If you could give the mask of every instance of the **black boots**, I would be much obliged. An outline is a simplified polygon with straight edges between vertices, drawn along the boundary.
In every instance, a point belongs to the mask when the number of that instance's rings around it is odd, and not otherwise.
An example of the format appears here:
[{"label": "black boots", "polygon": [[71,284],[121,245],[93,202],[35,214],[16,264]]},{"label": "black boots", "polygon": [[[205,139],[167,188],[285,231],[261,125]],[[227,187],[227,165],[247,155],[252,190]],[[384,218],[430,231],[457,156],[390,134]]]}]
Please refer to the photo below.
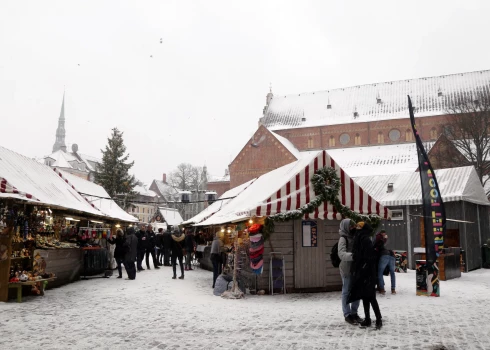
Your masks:
[{"label": "black boots", "polygon": [[175,274],[174,274],[172,278],[172,279],[176,279],[177,278]]},{"label": "black boots", "polygon": [[375,328],[378,330],[382,328],[382,321],[381,319],[377,319],[376,322]]},{"label": "black boots", "polygon": [[368,317],[364,319],[360,324],[361,328],[363,328],[370,327],[372,323],[370,317],[369,319]]},{"label": "black boots", "polygon": [[184,275],[182,275],[178,278],[180,279],[184,279]]}]

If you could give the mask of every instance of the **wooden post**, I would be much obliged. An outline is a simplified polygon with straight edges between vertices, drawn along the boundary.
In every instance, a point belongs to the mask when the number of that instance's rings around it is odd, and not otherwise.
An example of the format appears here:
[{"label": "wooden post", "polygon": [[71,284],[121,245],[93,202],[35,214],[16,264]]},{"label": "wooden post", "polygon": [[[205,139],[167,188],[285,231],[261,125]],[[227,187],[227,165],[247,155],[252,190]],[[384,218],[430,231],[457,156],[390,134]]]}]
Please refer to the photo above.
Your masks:
[{"label": "wooden post", "polygon": [[0,301],[6,302],[8,299],[8,288],[10,268],[11,261],[12,247],[13,228],[8,222],[8,226],[2,230],[4,231],[0,233],[0,245],[5,245],[7,248],[8,255],[6,260],[0,261]]}]

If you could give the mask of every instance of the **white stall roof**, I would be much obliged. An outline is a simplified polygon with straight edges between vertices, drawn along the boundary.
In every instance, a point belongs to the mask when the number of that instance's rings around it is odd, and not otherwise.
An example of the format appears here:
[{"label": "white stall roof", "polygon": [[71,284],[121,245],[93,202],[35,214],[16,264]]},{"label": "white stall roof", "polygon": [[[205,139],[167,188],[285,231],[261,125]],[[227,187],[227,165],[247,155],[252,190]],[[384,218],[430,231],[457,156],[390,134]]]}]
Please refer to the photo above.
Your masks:
[{"label": "white stall roof", "polygon": [[[420,175],[417,171],[413,173],[409,173],[379,176],[370,176],[354,178],[359,185],[379,202],[385,206],[418,205],[422,204],[422,200],[420,180]],[[490,205],[482,185],[479,180],[475,169],[471,166],[464,167],[435,170],[436,178],[438,182],[442,197],[444,202],[465,201],[482,205]],[[387,187],[389,183],[393,183],[393,192],[387,192]]]},{"label": "white stall roof", "polygon": [[57,173],[61,174],[62,178],[68,181],[76,190],[105,215],[111,218],[129,222],[136,222],[139,220],[127,213],[114,202],[104,188],[101,186],[66,172],[58,169],[54,169]]},{"label": "white stall roof", "polygon": [[[315,198],[311,178],[316,170],[326,166],[334,167],[343,185],[338,197],[341,203],[349,207],[353,210],[365,214],[376,214],[387,219],[391,213],[378,203],[353,181],[335,162],[326,151],[314,151],[312,152],[301,152],[301,158],[297,161],[274,170],[259,177],[247,188],[231,201],[220,211],[199,224],[203,226],[216,225],[224,223],[241,221],[252,216],[268,216],[287,211],[297,209],[309,202]],[[339,219],[340,215],[334,209],[330,203],[322,203],[315,212],[308,216],[312,218],[327,219]]]},{"label": "white stall roof", "polygon": [[254,179],[227,191],[221,196],[219,200],[216,201],[192,218],[182,223],[185,225],[188,224],[196,224],[210,217],[214,214],[219,211],[231,200],[239,194],[251,184],[256,179]]},{"label": "white stall roof", "polygon": [[104,214],[89,204],[81,195],[58,176],[50,167],[0,146],[0,178],[3,182],[0,197],[9,198],[17,198],[54,206],[88,213],[93,215],[104,216]]}]

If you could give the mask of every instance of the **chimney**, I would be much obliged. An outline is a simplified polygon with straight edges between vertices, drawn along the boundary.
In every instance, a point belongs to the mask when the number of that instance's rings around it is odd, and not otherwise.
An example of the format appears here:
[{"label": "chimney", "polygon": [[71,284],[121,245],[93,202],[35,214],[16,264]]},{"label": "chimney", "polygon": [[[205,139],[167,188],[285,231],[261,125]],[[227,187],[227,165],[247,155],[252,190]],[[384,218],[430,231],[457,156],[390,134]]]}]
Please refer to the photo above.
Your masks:
[{"label": "chimney", "polygon": [[166,184],[167,182],[166,177],[166,173],[163,173],[162,180],[162,182]]},{"label": "chimney", "polygon": [[393,183],[388,183],[387,189],[387,193],[389,193],[393,192],[394,188]]}]

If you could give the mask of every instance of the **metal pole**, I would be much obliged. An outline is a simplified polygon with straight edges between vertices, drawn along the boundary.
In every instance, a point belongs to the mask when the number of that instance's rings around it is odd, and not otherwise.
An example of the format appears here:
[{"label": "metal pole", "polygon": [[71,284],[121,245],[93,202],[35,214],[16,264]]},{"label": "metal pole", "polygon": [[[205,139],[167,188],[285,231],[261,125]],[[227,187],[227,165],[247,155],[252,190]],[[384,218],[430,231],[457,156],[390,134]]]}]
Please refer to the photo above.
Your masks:
[{"label": "metal pole", "polygon": [[411,268],[412,268],[413,256],[412,248],[411,235],[411,226],[410,209],[409,205],[406,206],[407,218],[407,240],[408,246],[407,244],[408,255],[408,263],[410,267]]}]

